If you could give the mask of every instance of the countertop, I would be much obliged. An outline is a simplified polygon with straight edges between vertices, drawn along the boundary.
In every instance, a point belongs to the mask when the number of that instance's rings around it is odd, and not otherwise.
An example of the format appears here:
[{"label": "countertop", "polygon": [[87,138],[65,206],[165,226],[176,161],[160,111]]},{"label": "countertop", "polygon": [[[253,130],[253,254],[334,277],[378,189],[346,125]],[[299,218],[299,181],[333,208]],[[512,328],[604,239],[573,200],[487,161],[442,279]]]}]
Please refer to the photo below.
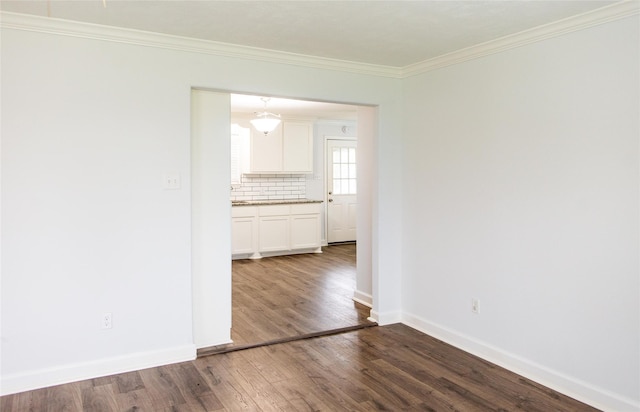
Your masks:
[{"label": "countertop", "polygon": [[267,205],[293,204],[312,203],[322,203],[322,200],[304,199],[283,199],[279,200],[261,200],[239,201],[231,201],[232,206],[244,206]]}]

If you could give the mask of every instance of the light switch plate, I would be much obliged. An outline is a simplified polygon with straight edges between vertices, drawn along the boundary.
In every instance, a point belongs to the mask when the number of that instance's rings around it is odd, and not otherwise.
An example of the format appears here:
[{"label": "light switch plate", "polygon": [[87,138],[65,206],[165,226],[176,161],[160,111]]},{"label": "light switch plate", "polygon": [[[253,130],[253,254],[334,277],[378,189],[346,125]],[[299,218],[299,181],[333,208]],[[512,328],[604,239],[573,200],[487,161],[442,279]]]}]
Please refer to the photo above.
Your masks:
[{"label": "light switch plate", "polygon": [[176,173],[168,173],[163,176],[163,185],[164,189],[169,190],[176,190],[181,188],[180,174]]}]

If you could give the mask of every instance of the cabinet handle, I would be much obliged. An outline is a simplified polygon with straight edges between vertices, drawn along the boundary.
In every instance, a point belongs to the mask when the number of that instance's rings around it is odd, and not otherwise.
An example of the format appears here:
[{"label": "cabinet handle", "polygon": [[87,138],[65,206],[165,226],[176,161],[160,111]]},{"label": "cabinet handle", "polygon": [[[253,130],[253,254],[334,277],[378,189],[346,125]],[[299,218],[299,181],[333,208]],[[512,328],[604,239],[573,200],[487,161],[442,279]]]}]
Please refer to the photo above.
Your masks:
[{"label": "cabinet handle", "polygon": [[333,202],[333,199],[328,199],[328,202]]}]

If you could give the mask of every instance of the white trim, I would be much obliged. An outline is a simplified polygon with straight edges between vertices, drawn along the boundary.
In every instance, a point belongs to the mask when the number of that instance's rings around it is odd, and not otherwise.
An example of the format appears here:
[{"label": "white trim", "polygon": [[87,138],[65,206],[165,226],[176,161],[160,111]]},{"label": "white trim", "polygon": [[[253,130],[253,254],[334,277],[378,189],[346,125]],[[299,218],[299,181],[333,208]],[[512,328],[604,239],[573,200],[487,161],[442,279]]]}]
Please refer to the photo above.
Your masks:
[{"label": "white trim", "polygon": [[472,337],[444,327],[413,315],[402,313],[402,323],[463,350],[559,392],[600,409],[611,411],[640,411],[640,404],[631,399],[625,398],[606,390],[592,385],[561,373],[478,340]]},{"label": "white trim", "polygon": [[67,365],[59,367],[37,370],[11,375],[3,375],[0,379],[0,396],[57,385],[105,376],[133,371],[196,359],[196,345],[186,345],[163,350],[144,352],[102,359],[95,361]]},{"label": "white trim", "polygon": [[[358,140],[356,136],[336,136],[324,135],[325,142],[325,144],[327,140],[333,140],[348,141],[352,141],[357,142]],[[345,123],[343,122],[336,122],[339,123]]]},{"label": "white trim", "polygon": [[591,11],[473,46],[403,67],[399,67],[362,63],[231,44],[102,25],[0,11],[0,27],[4,28],[107,41],[235,58],[241,58],[274,63],[340,71],[393,78],[406,78],[444,67],[518,47],[634,15],[640,13],[640,2],[633,0],[626,0]]},{"label": "white trim", "polygon": [[366,293],[356,290],[355,289],[354,294],[352,300],[370,308],[374,307],[373,306],[373,299],[371,294]]},{"label": "white trim", "polygon": [[381,326],[398,323],[402,322],[402,314],[400,311],[384,312],[379,312],[371,309],[369,321],[370,320],[377,322]]},{"label": "white trim", "polygon": [[400,68],[312,56],[266,49],[191,38],[102,25],[8,12],[0,12],[0,27],[4,28],[91,39],[160,48],[235,58],[242,58],[274,63],[333,70],[386,77],[400,78]]},{"label": "white trim", "polygon": [[459,63],[497,53],[532,43],[541,41],[558,36],[634,15],[640,13],[640,2],[626,0],[618,3],[530,29],[446,54],[421,62],[403,67],[401,71],[401,78],[405,78]]}]

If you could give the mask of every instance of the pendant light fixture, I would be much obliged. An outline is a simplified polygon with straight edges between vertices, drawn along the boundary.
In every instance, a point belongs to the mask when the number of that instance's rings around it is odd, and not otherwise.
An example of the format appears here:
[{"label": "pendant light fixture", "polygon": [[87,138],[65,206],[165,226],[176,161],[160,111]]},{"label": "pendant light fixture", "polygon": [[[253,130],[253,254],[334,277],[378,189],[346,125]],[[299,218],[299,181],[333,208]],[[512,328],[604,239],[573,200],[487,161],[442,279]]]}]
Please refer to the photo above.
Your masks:
[{"label": "pendant light fixture", "polygon": [[264,102],[264,111],[255,113],[257,117],[249,122],[258,130],[266,135],[265,136],[276,128],[280,122],[280,116],[272,113],[267,112],[267,104],[270,98],[264,98],[264,97],[260,99]]}]

